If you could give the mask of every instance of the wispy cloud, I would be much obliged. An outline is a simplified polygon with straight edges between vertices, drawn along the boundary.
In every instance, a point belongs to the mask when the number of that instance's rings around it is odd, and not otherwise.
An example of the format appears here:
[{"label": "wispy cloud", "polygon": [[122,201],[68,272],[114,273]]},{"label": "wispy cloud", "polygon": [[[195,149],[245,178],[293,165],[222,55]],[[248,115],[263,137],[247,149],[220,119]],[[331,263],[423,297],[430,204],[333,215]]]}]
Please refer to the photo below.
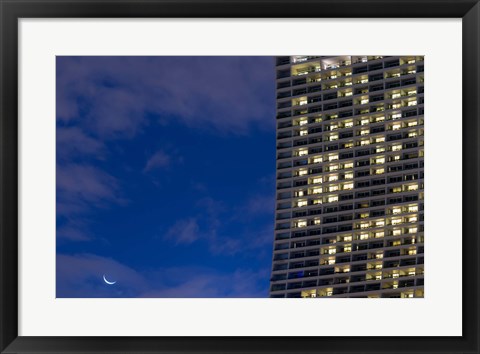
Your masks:
[{"label": "wispy cloud", "polygon": [[167,232],[165,236],[165,240],[172,240],[176,244],[190,244],[200,238],[199,227],[195,218],[189,218],[189,219],[177,221]]},{"label": "wispy cloud", "polygon": [[92,206],[99,207],[105,207],[112,203],[122,204],[126,201],[120,197],[118,183],[117,179],[100,169],[93,166],[74,163],[68,164],[58,164],[56,171],[57,201],[57,215],[72,215],[92,210]]},{"label": "wispy cloud", "polygon": [[87,135],[78,127],[57,127],[56,134],[56,149],[57,157],[60,161],[67,160],[77,157],[93,157],[98,159],[102,159],[105,153],[105,148],[103,143],[97,139]]},{"label": "wispy cloud", "polygon": [[159,168],[166,167],[170,165],[171,159],[169,155],[168,155],[163,151],[158,151],[155,153],[148,159],[144,168],[144,172],[148,172],[154,169]]},{"label": "wispy cloud", "polygon": [[77,226],[73,226],[70,222],[68,224],[57,228],[56,236],[60,239],[64,239],[72,241],[88,241],[92,238],[90,234],[84,230]]},{"label": "wispy cloud", "polygon": [[57,117],[62,121],[79,124],[92,129],[94,133],[105,138],[128,138],[134,136],[150,123],[145,116],[149,114],[157,115],[164,125],[169,118],[192,127],[206,129],[222,133],[244,134],[252,125],[270,129],[274,126],[273,93],[274,74],[272,57],[73,57],[57,57]]},{"label": "wispy cloud", "polygon": [[[273,233],[273,219],[271,203],[273,199],[269,196],[259,196],[250,199],[243,205],[236,207],[228,207],[224,202],[210,198],[204,198],[197,202],[197,206],[201,211],[194,216],[177,221],[166,233],[164,239],[172,241],[177,245],[188,245],[201,240],[207,242],[210,252],[215,255],[231,256],[239,255],[262,257],[266,255],[257,251],[264,249],[266,245],[272,243]],[[266,217],[267,221],[258,222]]]}]

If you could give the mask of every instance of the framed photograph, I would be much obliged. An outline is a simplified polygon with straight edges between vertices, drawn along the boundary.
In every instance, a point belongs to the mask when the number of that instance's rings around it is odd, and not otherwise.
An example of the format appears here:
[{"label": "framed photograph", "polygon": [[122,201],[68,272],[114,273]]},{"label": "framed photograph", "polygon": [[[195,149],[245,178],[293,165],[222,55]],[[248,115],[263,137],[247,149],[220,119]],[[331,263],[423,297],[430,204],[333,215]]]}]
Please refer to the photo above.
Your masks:
[{"label": "framed photograph", "polygon": [[178,353],[223,352],[338,353],[478,353],[478,233],[479,1],[322,1],[257,2],[207,1],[0,1],[1,21],[1,264],[0,353]]}]

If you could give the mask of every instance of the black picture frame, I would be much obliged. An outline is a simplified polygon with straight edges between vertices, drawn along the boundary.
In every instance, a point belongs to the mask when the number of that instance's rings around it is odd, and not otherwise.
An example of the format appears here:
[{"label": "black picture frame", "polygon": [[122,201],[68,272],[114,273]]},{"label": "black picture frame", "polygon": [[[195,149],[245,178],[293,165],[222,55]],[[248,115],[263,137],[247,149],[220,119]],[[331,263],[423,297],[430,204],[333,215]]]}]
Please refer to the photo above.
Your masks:
[{"label": "black picture frame", "polygon": [[[0,353],[240,353],[479,353],[479,244],[478,191],[479,179],[479,79],[480,52],[479,30],[480,6],[477,0],[287,0],[277,1],[259,0],[110,0],[0,0],[1,36],[0,155],[0,253]],[[245,18],[304,17],[341,18],[462,18],[463,111],[462,154],[463,171],[462,220],[463,257],[462,262],[463,297],[462,302],[463,336],[457,337],[223,337],[18,337],[18,166],[18,19],[23,18],[116,18],[176,17]]]}]

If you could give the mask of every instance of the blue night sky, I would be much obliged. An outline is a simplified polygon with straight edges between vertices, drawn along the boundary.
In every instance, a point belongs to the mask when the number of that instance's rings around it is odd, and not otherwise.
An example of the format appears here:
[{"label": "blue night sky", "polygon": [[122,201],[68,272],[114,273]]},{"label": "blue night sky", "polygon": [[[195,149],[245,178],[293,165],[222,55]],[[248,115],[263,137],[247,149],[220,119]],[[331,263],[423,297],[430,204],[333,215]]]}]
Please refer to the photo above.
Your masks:
[{"label": "blue night sky", "polygon": [[[274,64],[272,57],[57,57],[57,133],[57,250],[57,297],[268,297],[273,236],[275,175]],[[116,285],[106,285],[103,274]]]}]

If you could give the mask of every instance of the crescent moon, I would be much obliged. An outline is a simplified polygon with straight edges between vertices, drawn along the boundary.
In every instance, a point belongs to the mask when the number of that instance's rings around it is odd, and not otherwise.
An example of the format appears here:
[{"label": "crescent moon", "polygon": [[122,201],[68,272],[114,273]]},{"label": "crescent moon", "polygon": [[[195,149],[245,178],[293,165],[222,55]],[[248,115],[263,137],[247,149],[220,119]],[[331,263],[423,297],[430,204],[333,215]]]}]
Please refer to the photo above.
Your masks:
[{"label": "crescent moon", "polygon": [[117,282],[115,281],[111,282],[106,279],[105,275],[103,275],[103,279],[106,284],[111,285],[115,284]]}]

